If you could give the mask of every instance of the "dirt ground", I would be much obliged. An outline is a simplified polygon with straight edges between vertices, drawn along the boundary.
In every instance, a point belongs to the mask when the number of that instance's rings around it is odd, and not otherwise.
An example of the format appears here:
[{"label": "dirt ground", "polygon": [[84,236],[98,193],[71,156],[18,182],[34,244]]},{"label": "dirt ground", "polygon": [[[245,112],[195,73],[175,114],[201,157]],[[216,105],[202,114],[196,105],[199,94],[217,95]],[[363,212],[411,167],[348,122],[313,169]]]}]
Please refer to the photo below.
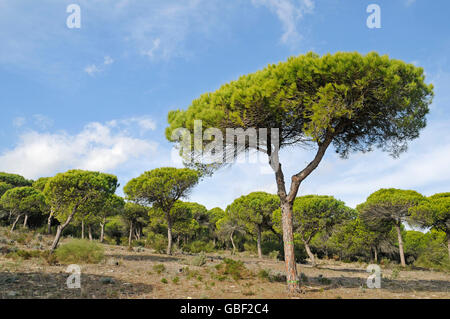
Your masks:
[{"label": "dirt ground", "polygon": [[[292,295],[286,292],[285,282],[272,282],[257,275],[261,270],[267,270],[273,273],[284,271],[284,262],[268,259],[260,260],[247,254],[230,256],[228,252],[207,254],[206,264],[200,267],[192,266],[191,262],[195,256],[179,254],[172,256],[157,254],[150,249],[135,248],[132,252],[125,247],[104,245],[106,257],[101,264],[81,265],[81,289],[68,289],[66,283],[69,273],[66,273],[67,265],[50,266],[44,260],[37,258],[26,260],[12,260],[0,255],[0,299],[35,298],[138,298],[217,299],[228,298],[232,299],[313,298],[341,299],[354,298],[422,298],[426,299],[443,298],[450,298],[450,274],[419,269],[398,271],[399,267],[382,268],[381,289],[370,289],[366,286],[367,278],[370,274],[366,272],[367,264],[345,263],[328,260],[320,260],[320,266],[298,265],[299,273],[303,273],[302,293]],[[235,280],[230,277],[218,278],[215,266],[225,258],[242,260],[251,273],[245,279]]]}]

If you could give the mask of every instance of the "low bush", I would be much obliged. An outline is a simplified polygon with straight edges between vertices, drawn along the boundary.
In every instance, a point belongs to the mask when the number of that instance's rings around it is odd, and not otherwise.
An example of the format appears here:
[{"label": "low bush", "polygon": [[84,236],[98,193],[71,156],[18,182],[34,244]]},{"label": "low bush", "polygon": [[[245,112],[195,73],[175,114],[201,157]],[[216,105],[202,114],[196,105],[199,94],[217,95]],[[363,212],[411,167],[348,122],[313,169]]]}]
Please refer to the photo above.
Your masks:
[{"label": "low bush", "polygon": [[213,243],[212,242],[208,242],[197,240],[183,246],[183,250],[187,252],[194,253],[209,252],[213,252],[215,248]]},{"label": "low bush", "polygon": [[232,259],[226,258],[225,258],[222,263],[219,264],[215,266],[216,269],[219,276],[224,275],[230,275],[234,280],[238,280],[250,277],[252,275],[250,271],[246,268],[243,262],[238,260],[238,261]]},{"label": "low bush", "polygon": [[104,259],[104,251],[102,247],[96,243],[86,240],[74,239],[66,244],[62,245],[55,251],[55,255],[57,259],[60,263],[67,264],[75,264],[79,263],[96,264],[100,262]]}]

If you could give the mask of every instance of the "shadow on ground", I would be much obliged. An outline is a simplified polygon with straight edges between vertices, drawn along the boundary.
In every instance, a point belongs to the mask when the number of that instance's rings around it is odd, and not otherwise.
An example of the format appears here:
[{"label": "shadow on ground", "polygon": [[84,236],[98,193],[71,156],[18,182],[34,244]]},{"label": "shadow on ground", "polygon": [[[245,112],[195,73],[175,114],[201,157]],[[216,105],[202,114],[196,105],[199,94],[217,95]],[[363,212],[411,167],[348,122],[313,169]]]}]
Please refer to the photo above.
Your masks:
[{"label": "shadow on ground", "polygon": [[153,292],[153,286],[145,284],[128,283],[114,278],[89,274],[81,274],[81,289],[68,289],[66,283],[70,274],[62,273],[49,274],[39,273],[18,273],[0,272],[0,299],[89,299],[120,298],[135,298],[141,295]]},{"label": "shadow on ground", "polygon": [[168,256],[160,255],[161,256],[149,255],[143,255],[145,254],[139,255],[131,255],[111,254],[113,255],[108,255],[108,257],[113,258],[126,260],[133,261],[141,261],[162,262],[173,262],[180,261],[180,258]]}]

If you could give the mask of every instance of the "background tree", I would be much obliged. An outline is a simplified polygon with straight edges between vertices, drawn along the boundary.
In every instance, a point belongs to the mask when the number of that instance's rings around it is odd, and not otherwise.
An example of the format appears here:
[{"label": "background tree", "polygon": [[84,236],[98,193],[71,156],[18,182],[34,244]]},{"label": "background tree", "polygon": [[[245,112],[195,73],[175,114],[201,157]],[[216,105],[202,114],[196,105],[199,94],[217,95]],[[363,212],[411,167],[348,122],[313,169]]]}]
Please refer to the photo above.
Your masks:
[{"label": "background tree", "polygon": [[105,202],[99,211],[97,215],[97,220],[100,225],[100,242],[104,241],[104,233],[105,226],[109,217],[123,214],[123,211],[125,206],[125,202],[123,198],[113,193]]},{"label": "background tree", "polygon": [[[51,178],[52,177],[43,177],[33,182],[32,187],[33,187],[44,194],[44,190],[47,183]],[[50,205],[46,205],[46,211],[49,210],[48,212],[47,225],[47,233],[50,234],[51,232],[51,226],[53,218],[54,213]],[[45,198],[46,202],[46,204],[49,204],[47,198]]]},{"label": "background tree", "polygon": [[237,198],[232,204],[227,207],[227,210],[233,214],[238,220],[241,223],[246,227],[247,231],[255,235],[257,239],[257,249],[259,258],[262,258],[261,240],[263,231],[271,228],[272,224],[272,214],[280,206],[279,198],[275,195],[270,194],[263,192],[254,192],[247,195]]},{"label": "background tree", "polygon": [[234,234],[240,234],[244,235],[246,232],[245,226],[240,222],[235,214],[227,208],[225,211],[225,216],[217,221],[216,225],[219,239],[220,238],[223,240],[230,240],[232,247],[232,254],[235,254],[237,248],[234,239]]},{"label": "background tree", "polygon": [[7,209],[10,210],[11,216],[15,217],[14,221],[11,228],[11,232],[13,231],[17,223],[22,216],[24,216],[24,221],[23,226],[27,228],[27,222],[30,214],[37,213],[41,212],[45,203],[45,199],[42,193],[31,187],[19,187],[8,190],[2,197],[0,201],[2,206]]},{"label": "background tree", "polygon": [[79,170],[70,170],[69,172],[58,174],[47,182],[44,192],[50,204],[54,211],[55,216],[61,224],[59,225],[52,245],[49,251],[53,252],[57,247],[63,230],[68,226],[77,213],[84,210],[84,205],[93,205],[103,203],[115,192],[118,186],[118,181],[116,176],[103,173]]},{"label": "background tree", "polygon": [[388,189],[380,189],[368,197],[365,203],[358,205],[357,209],[360,213],[361,217],[368,226],[372,229],[381,232],[386,232],[386,229],[393,225],[397,231],[400,258],[401,264],[404,268],[406,266],[401,229],[402,223],[406,221],[411,214],[411,208],[418,205],[424,198],[422,195],[415,191],[410,190]]},{"label": "background tree", "polygon": [[218,239],[217,228],[217,222],[225,216],[225,211],[219,207],[216,207],[208,211],[209,217],[209,221],[210,231],[213,237],[213,240],[215,246],[216,244],[216,240]]},{"label": "background tree", "polygon": [[128,246],[131,247],[132,239],[134,228],[140,218],[147,218],[149,209],[147,207],[134,203],[130,202],[126,202],[124,208],[123,213],[123,217],[129,228],[128,239]]},{"label": "background tree", "polygon": [[411,219],[416,222],[420,224],[422,227],[431,228],[436,230],[445,232],[447,237],[447,245],[449,257],[450,259],[450,193],[441,193],[430,196],[427,200],[423,201],[416,207],[412,209]]},{"label": "background tree", "polygon": [[[300,185],[318,166],[330,145],[334,145],[336,152],[345,158],[352,152],[360,151],[365,152],[377,147],[396,156],[407,149],[407,142],[418,137],[420,130],[426,126],[426,118],[433,95],[433,87],[426,84],[423,69],[373,52],[366,55],[339,52],[322,56],[312,53],[290,58],[285,62],[269,66],[261,71],[241,77],[237,80],[224,85],[214,93],[207,93],[194,100],[187,110],[171,111],[168,116],[169,126],[166,130],[166,137],[171,140],[175,129],[186,128],[194,136],[194,120],[203,120],[203,129],[218,128],[224,137],[228,129],[252,130],[258,141],[264,140],[258,135],[266,133],[262,129],[279,128],[278,134],[270,135],[267,143],[248,144],[235,152],[235,139],[224,139],[224,149],[230,151],[233,156],[252,147],[266,154],[274,171],[281,204],[283,235],[288,289],[295,292],[299,286],[293,241],[293,207]],[[289,192],[286,188],[284,175],[278,154],[278,148],[300,144],[315,147],[315,154],[309,165],[292,176]],[[229,158],[231,154],[226,152],[224,158]]]},{"label": "background tree", "polygon": [[0,182],[2,182],[10,185],[13,187],[19,187],[32,186],[33,182],[32,180],[29,180],[20,175],[7,173],[3,172],[0,172]]},{"label": "background tree", "polygon": [[181,169],[166,167],[164,168],[159,168],[143,173],[140,177],[133,179],[124,187],[124,191],[128,198],[137,203],[143,203],[144,205],[151,206],[164,212],[166,218],[168,229],[167,235],[168,241],[167,254],[170,255],[172,251],[172,228],[173,224],[170,212],[176,201],[187,196],[192,188],[198,183],[200,176],[200,172],[187,168]]},{"label": "background tree", "polygon": [[[322,231],[331,230],[332,227],[350,217],[352,210],[346,206],[344,202],[337,200],[331,196],[308,195],[296,198],[293,208],[293,218],[294,232],[299,234],[308,255],[313,265],[316,264],[314,255],[311,251],[310,247],[310,243],[315,235]],[[280,208],[273,213],[273,221],[280,227],[282,218]]]}]

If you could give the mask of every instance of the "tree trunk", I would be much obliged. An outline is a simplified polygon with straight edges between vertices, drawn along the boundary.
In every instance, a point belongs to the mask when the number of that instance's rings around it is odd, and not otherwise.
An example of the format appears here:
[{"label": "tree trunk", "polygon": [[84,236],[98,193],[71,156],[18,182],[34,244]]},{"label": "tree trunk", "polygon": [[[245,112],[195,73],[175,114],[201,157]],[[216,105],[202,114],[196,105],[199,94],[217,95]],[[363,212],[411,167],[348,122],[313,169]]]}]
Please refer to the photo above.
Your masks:
[{"label": "tree trunk", "polygon": [[52,207],[47,221],[47,234],[50,234],[51,232],[51,225],[54,212],[53,213],[53,209]]},{"label": "tree trunk", "polygon": [[395,227],[397,232],[398,238],[399,249],[401,264],[402,267],[406,267],[405,259],[404,255],[403,242],[401,234],[401,231],[400,224],[396,224]]},{"label": "tree trunk", "polygon": [[57,229],[56,235],[52,245],[50,249],[50,253],[53,253],[56,248],[57,248],[62,232],[69,224],[73,218],[79,206],[87,200],[87,197],[85,197],[73,207],[71,214],[68,217],[64,224],[60,224]]},{"label": "tree trunk", "polygon": [[82,220],[81,223],[81,239],[84,239],[85,235],[84,237],[84,220]]},{"label": "tree trunk", "polygon": [[92,241],[93,239],[91,225],[88,225],[88,232],[89,240]]},{"label": "tree trunk", "polygon": [[309,244],[307,241],[304,241],[304,243],[305,249],[311,261],[313,267],[317,266],[316,265],[315,257],[313,253],[311,252]]},{"label": "tree trunk", "polygon": [[262,255],[261,242],[261,226],[257,226],[257,245],[258,255],[259,259],[262,259]]},{"label": "tree trunk", "polygon": [[131,220],[130,225],[129,237],[128,246],[131,247],[132,238],[133,228],[133,223]]},{"label": "tree trunk", "polygon": [[449,259],[450,257],[450,232],[448,232],[447,235],[447,241],[448,247]]},{"label": "tree trunk", "polygon": [[168,227],[167,237],[168,237],[167,255],[171,255],[172,253],[172,238],[173,240],[172,233],[172,223],[171,219],[169,215],[167,215]]},{"label": "tree trunk", "polygon": [[23,214],[19,214],[13,223],[11,228],[10,232],[13,232],[15,228],[15,227],[22,215]]},{"label": "tree trunk", "polygon": [[234,231],[232,233],[231,231],[230,238],[232,245],[233,249],[232,251],[232,255],[234,255],[236,250],[236,247],[233,239]]},{"label": "tree trunk", "polygon": [[283,238],[284,246],[285,264],[287,281],[288,289],[291,293],[297,291],[299,287],[299,283],[297,269],[296,264],[294,247],[293,226],[293,205],[287,202],[283,202],[281,206],[282,216],[282,220]]},{"label": "tree trunk", "polygon": [[377,263],[378,263],[378,254],[377,247],[374,247],[374,262]]},{"label": "tree trunk", "polygon": [[104,239],[104,232],[105,222],[106,224],[105,220],[101,223],[100,224],[101,228],[100,237],[100,242],[103,243]]},{"label": "tree trunk", "polygon": [[24,220],[23,227],[27,227],[28,218],[28,214],[25,214]]}]

